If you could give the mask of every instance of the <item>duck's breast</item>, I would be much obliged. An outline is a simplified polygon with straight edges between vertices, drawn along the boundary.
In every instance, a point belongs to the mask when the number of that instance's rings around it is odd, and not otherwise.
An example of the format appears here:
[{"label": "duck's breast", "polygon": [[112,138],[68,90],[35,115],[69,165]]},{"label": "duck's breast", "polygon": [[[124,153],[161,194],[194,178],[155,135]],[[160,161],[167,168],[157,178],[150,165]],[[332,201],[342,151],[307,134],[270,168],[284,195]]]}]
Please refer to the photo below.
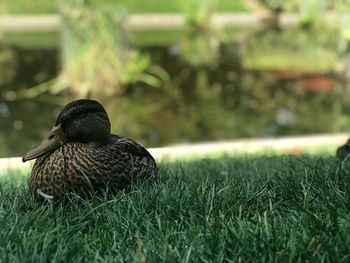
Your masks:
[{"label": "duck's breast", "polygon": [[124,137],[117,136],[113,136],[110,143],[104,146],[97,147],[81,143],[67,143],[53,152],[37,159],[34,165],[29,182],[29,188],[33,193],[38,194],[38,191],[55,197],[59,197],[68,192],[77,192],[89,190],[96,190],[103,187],[108,187],[117,189],[122,188],[129,184],[134,180],[143,180],[153,176],[156,172],[157,167],[155,161],[145,148],[133,141]]}]

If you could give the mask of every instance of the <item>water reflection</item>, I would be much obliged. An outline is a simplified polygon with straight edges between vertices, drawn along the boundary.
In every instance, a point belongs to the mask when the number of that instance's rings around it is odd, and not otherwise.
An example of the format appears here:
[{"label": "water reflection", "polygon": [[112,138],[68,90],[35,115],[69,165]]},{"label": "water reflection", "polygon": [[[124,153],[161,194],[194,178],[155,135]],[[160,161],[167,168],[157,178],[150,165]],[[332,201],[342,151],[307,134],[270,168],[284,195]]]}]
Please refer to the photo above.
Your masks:
[{"label": "water reflection", "polygon": [[[93,92],[87,91],[83,94],[99,100],[105,105],[110,116],[114,133],[126,135],[144,143],[148,146],[158,146],[180,142],[229,139],[237,138],[345,131],[349,129],[350,93],[346,88],[349,80],[345,77],[346,65],[344,58],[350,51],[349,43],[339,37],[339,28],[309,28],[305,27],[284,30],[274,27],[258,30],[239,39],[226,39],[213,45],[207,44],[215,37],[210,32],[200,36],[196,35],[196,31],[187,39],[169,47],[157,46],[139,48],[136,53],[128,53],[134,59],[123,64],[118,61],[112,61],[120,68],[128,68],[129,71],[104,71],[104,60],[98,60],[98,67],[94,63],[100,56],[102,51],[92,44],[91,53],[86,56],[78,49],[81,39],[70,36],[75,41],[73,46],[66,43],[69,54],[70,65],[81,65],[76,68],[78,77],[74,81],[79,82],[81,77],[96,66],[97,78],[93,74],[89,75],[95,84]],[[6,67],[0,64],[0,73],[5,76],[0,83],[0,146],[0,157],[19,156],[39,142],[47,133],[52,126],[59,111],[68,100],[73,99],[79,85],[71,90],[67,89],[57,95],[45,92],[38,96],[18,99],[17,92],[56,78],[61,72],[60,53],[58,49],[44,49],[36,50],[11,47],[4,51],[11,60]],[[115,78],[114,73],[126,74],[127,84],[117,80],[118,90],[109,78]],[[108,54],[114,54],[113,48],[120,48],[114,41],[111,49]],[[98,34],[100,30],[95,30],[93,34]],[[80,55],[81,61],[75,61]],[[340,67],[344,72],[337,71]]]}]

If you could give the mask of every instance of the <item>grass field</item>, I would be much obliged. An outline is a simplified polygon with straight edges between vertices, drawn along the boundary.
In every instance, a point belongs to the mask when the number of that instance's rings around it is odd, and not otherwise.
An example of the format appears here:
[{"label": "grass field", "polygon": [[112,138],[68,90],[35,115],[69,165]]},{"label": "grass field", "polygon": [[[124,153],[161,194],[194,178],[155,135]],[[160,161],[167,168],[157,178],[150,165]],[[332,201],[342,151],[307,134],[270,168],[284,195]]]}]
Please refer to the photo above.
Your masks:
[{"label": "grass field", "polygon": [[[3,177],[0,192],[0,221],[1,227],[0,262],[117,262],[122,261],[157,262],[161,261],[170,262],[219,262],[231,260],[235,262],[292,262],[301,261],[318,262],[322,261],[348,262],[350,258],[349,248],[350,244],[350,171],[345,163],[341,163],[332,157],[320,157],[262,156],[260,157],[228,157],[214,160],[206,159],[189,162],[161,163],[158,180],[151,184],[138,185],[131,193],[121,193],[109,200],[95,198],[90,201],[83,201],[74,196],[67,206],[47,204],[26,212],[20,210],[23,205],[34,205],[31,197],[24,186],[17,186],[24,183],[23,175],[13,174],[8,177]],[[15,185],[8,182],[15,179]]]},{"label": "grass field", "polygon": [[[184,6],[188,0],[161,1],[157,0],[139,1],[141,0],[120,0],[117,2],[113,0],[92,0],[87,2],[95,6],[106,6],[121,7],[127,11],[133,13],[161,13],[182,12]],[[11,14],[41,14],[56,13],[58,10],[56,1],[38,0],[32,0],[28,1],[22,0],[14,0],[10,1],[6,1],[0,4],[0,13]],[[214,0],[213,2],[218,12],[247,11],[247,8],[242,0]]]}]

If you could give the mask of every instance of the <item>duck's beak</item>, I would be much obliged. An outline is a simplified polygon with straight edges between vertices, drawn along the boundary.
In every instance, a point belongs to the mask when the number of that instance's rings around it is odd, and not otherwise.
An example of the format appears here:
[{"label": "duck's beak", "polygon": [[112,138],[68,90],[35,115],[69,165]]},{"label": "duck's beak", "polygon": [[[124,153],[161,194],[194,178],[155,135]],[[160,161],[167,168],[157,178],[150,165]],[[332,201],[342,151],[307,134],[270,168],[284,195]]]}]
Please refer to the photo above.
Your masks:
[{"label": "duck's beak", "polygon": [[67,139],[62,129],[61,124],[58,125],[53,127],[51,131],[47,137],[42,141],[40,145],[33,149],[23,156],[22,160],[23,162],[37,158],[45,154],[53,151],[63,145],[67,140]]}]

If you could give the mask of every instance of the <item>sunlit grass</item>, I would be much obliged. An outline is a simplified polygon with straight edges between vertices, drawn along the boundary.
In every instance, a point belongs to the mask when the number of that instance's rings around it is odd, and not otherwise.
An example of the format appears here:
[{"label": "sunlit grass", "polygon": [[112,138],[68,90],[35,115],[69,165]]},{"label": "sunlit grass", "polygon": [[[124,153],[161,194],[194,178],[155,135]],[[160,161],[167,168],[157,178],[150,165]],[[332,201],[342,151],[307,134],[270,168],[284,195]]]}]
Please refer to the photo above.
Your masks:
[{"label": "sunlit grass", "polygon": [[[58,1],[36,0],[27,1],[21,0],[13,0],[11,1],[6,1],[0,4],[0,13],[23,14],[41,14],[54,13],[58,11],[56,3]],[[137,13],[178,12],[182,12],[183,0],[169,1],[147,0],[149,1],[131,0],[122,0],[117,2],[117,5],[125,8],[128,12]],[[217,11],[221,12],[240,11],[246,11],[247,9],[243,1],[219,0],[221,1],[217,1]],[[88,2],[94,5],[99,6],[108,5],[116,6],[116,1],[112,0],[93,0]]]},{"label": "sunlit grass", "polygon": [[61,38],[59,33],[57,32],[18,32],[14,33],[10,33],[6,34],[6,43],[12,46],[28,49],[49,49],[58,48],[60,45]]},{"label": "sunlit grass", "polygon": [[299,52],[294,52],[294,53],[287,49],[281,49],[279,50],[272,46],[270,50],[263,53],[264,49],[260,54],[248,54],[245,58],[243,63],[246,68],[251,69],[278,70],[312,71],[321,72],[329,72],[333,68],[337,61],[337,54],[332,50],[327,50],[321,47],[319,48],[315,48],[312,50],[303,50]]},{"label": "sunlit grass", "polygon": [[[131,192],[118,194],[110,200],[96,197],[89,201],[84,201],[74,196],[69,204],[54,206],[50,204],[42,206],[35,206],[27,189],[2,182],[0,190],[0,222],[2,227],[0,242],[0,261],[49,261],[54,262],[69,259],[73,261],[145,261],[151,262],[166,261],[220,261],[231,260],[235,262],[277,261],[282,262],[293,261],[348,261],[350,254],[348,248],[350,244],[350,216],[348,210],[350,203],[350,173],[346,163],[342,163],[333,157],[289,156],[243,156],[199,160],[188,162],[161,163],[158,177],[155,182],[138,186]],[[34,206],[33,211],[24,211],[25,206]]]}]

